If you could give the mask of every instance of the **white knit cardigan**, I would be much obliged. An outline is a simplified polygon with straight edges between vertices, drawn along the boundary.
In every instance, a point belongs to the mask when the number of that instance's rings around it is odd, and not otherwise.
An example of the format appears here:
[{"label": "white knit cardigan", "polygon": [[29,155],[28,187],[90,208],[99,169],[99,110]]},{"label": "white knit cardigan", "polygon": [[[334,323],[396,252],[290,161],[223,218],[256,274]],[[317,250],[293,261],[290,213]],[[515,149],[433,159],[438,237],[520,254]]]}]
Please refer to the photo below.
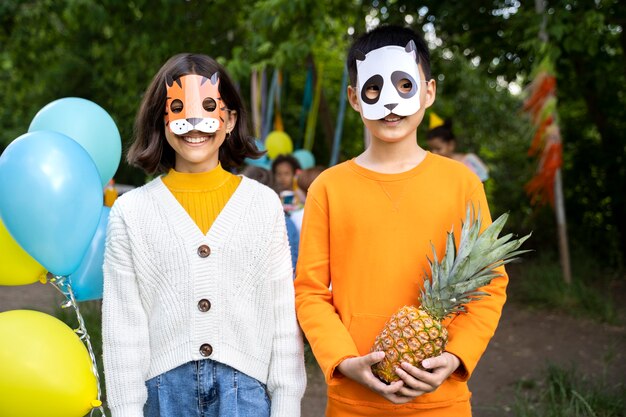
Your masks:
[{"label": "white knit cardigan", "polygon": [[[266,384],[271,400],[271,417],[299,417],[300,403],[306,384],[301,333],[296,320],[290,255],[282,207],[278,196],[270,189],[245,176],[205,236],[158,177],[144,186],[126,193],[115,202],[109,217],[104,266],[103,322],[104,366],[108,403],[114,417],[141,417],[147,396],[145,381],[190,361],[206,359],[200,352],[201,345],[210,344],[212,351],[208,358],[228,365]],[[210,310],[203,312],[199,308],[199,300],[210,300]],[[203,245],[209,246],[210,254],[201,258],[199,249]]]}]

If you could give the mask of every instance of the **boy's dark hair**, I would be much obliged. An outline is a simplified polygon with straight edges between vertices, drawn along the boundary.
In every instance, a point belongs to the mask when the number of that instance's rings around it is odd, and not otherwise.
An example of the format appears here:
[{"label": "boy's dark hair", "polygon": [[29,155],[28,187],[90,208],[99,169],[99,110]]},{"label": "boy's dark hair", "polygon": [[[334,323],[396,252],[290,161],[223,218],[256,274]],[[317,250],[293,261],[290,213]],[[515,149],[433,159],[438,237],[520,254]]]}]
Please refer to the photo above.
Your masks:
[{"label": "boy's dark hair", "polygon": [[195,74],[210,77],[215,73],[219,73],[219,91],[227,109],[237,111],[237,119],[235,127],[219,149],[219,160],[225,168],[241,165],[246,157],[257,158],[265,153],[258,150],[254,141],[248,134],[248,121],[243,103],[233,83],[223,67],[209,56],[201,54],[182,53],[171,57],[161,68],[153,78],[145,93],[135,120],[134,131],[134,141],[127,154],[127,162],[142,169],[149,174],[160,173],[165,173],[175,165],[175,153],[167,141],[165,135],[164,115],[166,104],[166,79],[175,80],[184,75]]},{"label": "boy's dark hair", "polygon": [[276,172],[276,168],[279,164],[283,163],[287,163],[291,166],[294,173],[301,168],[300,164],[296,158],[291,155],[289,155],[281,154],[276,157],[272,163],[272,173],[275,174]]},{"label": "boy's dark hair", "polygon": [[386,25],[377,27],[371,31],[360,36],[353,42],[349,50],[346,62],[350,79],[350,85],[355,87],[357,80],[357,68],[356,64],[357,50],[365,55],[371,51],[386,46],[394,45],[404,47],[412,40],[415,42],[418,58],[418,62],[423,70],[426,81],[431,80],[430,59],[429,50],[424,38],[412,30],[401,26]]},{"label": "boy's dark hair", "polygon": [[428,131],[426,136],[427,140],[438,138],[447,143],[447,142],[456,141],[456,138],[452,130],[452,121],[449,119],[444,122],[444,124],[434,128]]},{"label": "boy's dark hair", "polygon": [[255,180],[262,184],[263,184],[271,188],[273,187],[273,183],[272,172],[262,167],[250,165],[248,165],[241,171],[241,175],[242,175]]},{"label": "boy's dark hair", "polygon": [[308,193],[308,190],[313,181],[327,168],[323,166],[317,165],[316,166],[303,170],[300,174],[297,179],[297,183],[298,187],[306,194]]}]

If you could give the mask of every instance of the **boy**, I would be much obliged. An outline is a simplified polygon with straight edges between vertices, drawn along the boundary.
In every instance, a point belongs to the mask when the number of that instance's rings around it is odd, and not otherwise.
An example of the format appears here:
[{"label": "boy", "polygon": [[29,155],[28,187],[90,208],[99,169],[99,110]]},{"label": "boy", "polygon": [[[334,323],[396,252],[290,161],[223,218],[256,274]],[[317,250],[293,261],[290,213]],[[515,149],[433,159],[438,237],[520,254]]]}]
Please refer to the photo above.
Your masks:
[{"label": "boy", "polygon": [[300,164],[296,158],[291,155],[285,155],[281,154],[276,157],[272,164],[272,173],[274,181],[274,186],[276,191],[280,196],[285,210],[288,214],[301,207],[305,200],[304,193],[296,187],[296,176],[301,170]]},{"label": "boy", "polygon": [[444,322],[449,332],[449,342],[443,355],[423,361],[424,371],[405,363],[396,371],[401,380],[387,386],[372,374],[371,365],[380,361],[385,353],[370,351],[376,337],[389,317],[401,306],[416,304],[423,284],[423,271],[429,270],[427,257],[432,258],[431,242],[441,260],[445,247],[446,232],[453,226],[458,238],[468,202],[481,209],[484,229],[491,223],[484,191],[480,180],[461,163],[426,152],[416,143],[417,130],[426,110],[435,100],[436,86],[430,74],[428,49],[423,39],[409,29],[389,26],[376,29],[356,40],[349,51],[347,62],[351,80],[348,95],[351,106],[360,113],[365,126],[371,133],[371,145],[358,157],[323,171],[309,189],[304,216],[296,283],[296,306],[299,320],[328,384],[327,417],[379,416],[471,416],[467,381],[494,332],[505,300],[506,274],[481,289],[491,295],[467,307],[467,312]]}]

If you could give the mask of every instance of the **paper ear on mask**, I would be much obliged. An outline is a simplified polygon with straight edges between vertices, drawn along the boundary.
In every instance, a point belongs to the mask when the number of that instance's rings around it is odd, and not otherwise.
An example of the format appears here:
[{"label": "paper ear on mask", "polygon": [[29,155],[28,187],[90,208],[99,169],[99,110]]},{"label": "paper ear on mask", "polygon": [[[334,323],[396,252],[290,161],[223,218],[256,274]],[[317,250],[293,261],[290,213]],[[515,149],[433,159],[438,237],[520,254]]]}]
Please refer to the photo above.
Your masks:
[{"label": "paper ear on mask", "polygon": [[167,93],[165,115],[165,123],[172,133],[182,135],[194,130],[206,133],[212,133],[224,129],[227,110],[219,92],[219,74],[215,73],[210,78],[195,74],[184,75],[174,80],[166,80],[166,87]]},{"label": "paper ear on mask", "polygon": [[[357,94],[361,107],[362,114],[366,119],[375,120],[381,119],[392,113],[401,116],[408,116],[416,113],[420,108],[420,96],[421,80],[419,72],[417,53],[414,42],[410,41],[406,47],[394,46],[387,46],[373,50],[366,54],[357,57]],[[412,86],[409,91],[402,91],[398,88],[402,79],[411,82]],[[368,89],[378,90],[378,95],[373,98],[367,96]]]}]

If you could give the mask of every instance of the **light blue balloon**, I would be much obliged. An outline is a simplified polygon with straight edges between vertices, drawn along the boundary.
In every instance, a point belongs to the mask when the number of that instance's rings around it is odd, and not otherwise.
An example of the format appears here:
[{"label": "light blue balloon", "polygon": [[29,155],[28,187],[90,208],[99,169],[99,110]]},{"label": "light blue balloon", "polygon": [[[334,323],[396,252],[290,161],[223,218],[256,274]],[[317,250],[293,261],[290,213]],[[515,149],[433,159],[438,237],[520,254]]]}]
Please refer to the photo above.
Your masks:
[{"label": "light blue balloon", "polygon": [[70,275],[70,283],[77,301],[97,300],[102,298],[103,290],[103,273],[104,253],[106,237],[106,232],[110,210],[109,207],[103,206],[102,210],[97,228],[88,249],[77,270]]},{"label": "light blue balloon", "polygon": [[311,152],[305,149],[300,149],[293,152],[292,154],[299,162],[302,169],[307,169],[311,168],[315,166],[315,158]]},{"label": "light blue balloon", "polygon": [[102,186],[106,185],[116,172],[121,158],[121,140],[119,131],[115,123],[109,114],[97,104],[85,99],[73,97],[69,97],[56,100],[43,107],[35,116],[31,122],[28,131],[32,132],[42,130],[46,130],[59,132],[73,139],[84,147],[97,166]]},{"label": "light blue balloon", "polygon": [[260,167],[266,169],[271,170],[271,162],[268,157],[265,155],[258,159],[246,158],[245,158],[244,162],[248,165]]},{"label": "light blue balloon", "polygon": [[51,273],[61,276],[69,275],[77,269],[89,245],[97,227],[103,202],[102,188],[96,166],[85,149],[75,141],[60,133],[49,131],[37,131],[22,135],[9,144],[0,157],[0,216],[6,228],[20,246]]},{"label": "light blue balloon", "polygon": [[[271,162],[267,154],[266,154],[261,157],[257,159],[249,158],[245,158],[244,162],[248,165],[260,167],[266,169],[271,170]],[[262,151],[266,151],[265,145],[259,139],[255,139],[255,143],[258,150]]]}]

